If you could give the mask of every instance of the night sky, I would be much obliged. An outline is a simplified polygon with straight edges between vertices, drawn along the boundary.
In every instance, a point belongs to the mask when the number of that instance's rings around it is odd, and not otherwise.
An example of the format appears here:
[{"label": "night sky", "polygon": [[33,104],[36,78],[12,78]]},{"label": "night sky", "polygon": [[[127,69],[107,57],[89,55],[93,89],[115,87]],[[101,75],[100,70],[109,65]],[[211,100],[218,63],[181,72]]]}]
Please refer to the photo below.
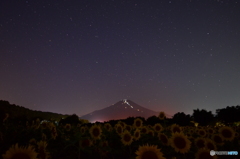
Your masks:
[{"label": "night sky", "polygon": [[67,114],[75,114],[82,116],[95,110],[104,108],[124,99],[129,99],[142,106],[157,111],[164,111],[168,114],[172,115],[178,112],[193,113],[193,109],[205,109],[214,113],[216,109],[232,106],[240,105],[240,1],[234,0],[105,0],[1,0],[0,5],[0,99],[9,101],[10,103],[26,107],[30,109]]}]

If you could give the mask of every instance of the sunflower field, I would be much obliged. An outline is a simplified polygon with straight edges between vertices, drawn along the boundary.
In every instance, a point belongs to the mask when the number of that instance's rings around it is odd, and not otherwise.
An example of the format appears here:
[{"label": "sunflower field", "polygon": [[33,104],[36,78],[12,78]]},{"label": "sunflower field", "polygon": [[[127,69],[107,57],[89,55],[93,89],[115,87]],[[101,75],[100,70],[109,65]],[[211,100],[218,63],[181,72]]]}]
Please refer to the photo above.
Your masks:
[{"label": "sunflower field", "polygon": [[227,126],[223,125],[207,126],[180,126],[176,124],[167,125],[164,121],[164,113],[160,112],[159,117],[163,122],[152,125],[147,124],[140,118],[134,118],[133,124],[127,124],[120,120],[115,124],[111,124],[108,122],[100,123],[78,124],[61,124],[51,121],[41,121],[38,119],[30,123],[18,124],[9,123],[7,118],[3,119],[0,134],[0,146],[1,158],[6,159],[136,159],[214,159],[218,158],[229,159],[240,159],[239,155],[218,155],[210,156],[210,150],[219,151],[236,151],[240,152],[240,138],[239,134],[240,130],[240,126]]}]

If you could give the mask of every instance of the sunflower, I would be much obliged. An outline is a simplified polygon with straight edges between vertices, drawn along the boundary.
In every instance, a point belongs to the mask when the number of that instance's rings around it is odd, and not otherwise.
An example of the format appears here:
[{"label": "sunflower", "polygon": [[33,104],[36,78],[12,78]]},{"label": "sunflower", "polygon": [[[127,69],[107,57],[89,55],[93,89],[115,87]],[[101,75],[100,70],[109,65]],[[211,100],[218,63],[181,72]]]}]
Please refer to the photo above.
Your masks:
[{"label": "sunflower", "polygon": [[147,134],[153,137],[154,137],[154,131],[152,130],[148,130]]},{"label": "sunflower", "polygon": [[83,148],[89,147],[93,144],[92,140],[88,139],[90,138],[86,138],[79,141],[79,143],[80,147]]},{"label": "sunflower", "polygon": [[223,128],[222,126],[219,130],[219,132],[220,136],[224,139],[222,140],[231,141],[233,140],[235,136],[235,132],[231,127],[225,126]]},{"label": "sunflower", "polygon": [[164,145],[168,146],[169,144],[169,140],[167,136],[163,133],[158,133],[158,137],[161,142],[162,140],[163,145]]},{"label": "sunflower", "polygon": [[107,131],[111,131],[112,129],[112,127],[110,123],[106,123],[105,122],[104,127]]},{"label": "sunflower", "polygon": [[140,129],[136,129],[134,132],[133,138],[135,139],[133,140],[139,140],[141,136],[141,132]]},{"label": "sunflower", "polygon": [[166,117],[165,113],[164,112],[160,112],[158,117],[160,120],[164,120]]},{"label": "sunflower", "polygon": [[125,129],[126,123],[122,122],[123,121],[118,121],[118,123],[116,123],[121,125],[123,129]]},{"label": "sunflower", "polygon": [[54,140],[55,140],[58,135],[57,132],[56,127],[55,126],[51,128],[51,135]]},{"label": "sunflower", "polygon": [[49,152],[46,151],[47,143],[46,141],[41,141],[37,143],[38,147],[38,154],[40,155],[38,155],[40,159],[47,159],[51,156],[49,156]]},{"label": "sunflower", "polygon": [[175,132],[177,133],[174,133],[170,139],[170,145],[174,148],[176,152],[185,153],[189,151],[191,145],[191,141],[181,132],[182,133]]},{"label": "sunflower", "polygon": [[199,148],[204,148],[205,144],[205,138],[199,137],[195,139],[194,142],[198,149]]},{"label": "sunflower", "polygon": [[133,126],[136,128],[138,128],[142,127],[143,122],[140,118],[136,118],[135,117]]},{"label": "sunflower", "polygon": [[141,133],[146,134],[148,133],[148,127],[144,126],[141,128]]},{"label": "sunflower", "polygon": [[132,143],[133,139],[133,138],[130,133],[129,131],[125,130],[121,135],[121,140],[124,145],[130,145]]},{"label": "sunflower", "polygon": [[53,127],[57,127],[51,122],[46,122],[46,126],[51,130]]},{"label": "sunflower", "polygon": [[120,135],[123,133],[123,126],[122,128],[121,124],[116,124],[115,127],[116,132]]},{"label": "sunflower", "polygon": [[223,139],[220,135],[216,134],[215,133],[212,137],[212,139],[217,145],[222,146],[224,144]]},{"label": "sunflower", "polygon": [[89,133],[90,132],[92,138],[96,140],[101,138],[102,131],[101,127],[95,124],[89,129]]},{"label": "sunflower", "polygon": [[198,128],[198,135],[202,137],[206,137],[207,133],[204,129],[200,128],[199,130]]},{"label": "sunflower", "polygon": [[163,129],[162,125],[160,123],[156,123],[153,127],[156,132],[161,132]]},{"label": "sunflower", "polygon": [[86,128],[87,127],[84,126],[80,127],[80,131],[82,135],[83,134],[86,132]]},{"label": "sunflower", "polygon": [[217,156],[216,155],[212,156],[210,154],[210,150],[208,149],[203,148],[199,149],[195,155],[196,157],[196,159],[217,159]]},{"label": "sunflower", "polygon": [[206,138],[205,141],[205,146],[207,149],[214,150],[216,151],[217,149],[217,147],[215,143],[213,143],[215,142],[210,139]]},{"label": "sunflower", "polygon": [[187,136],[192,136],[195,132],[196,131],[192,128],[190,128],[186,130],[186,133],[189,135]]},{"label": "sunflower", "polygon": [[215,130],[212,128],[211,127],[207,128],[207,132],[210,136],[211,135],[215,133]]},{"label": "sunflower", "polygon": [[126,125],[125,128],[127,130],[130,132],[132,130],[132,126],[130,125]]},{"label": "sunflower", "polygon": [[38,155],[35,150],[32,146],[24,147],[19,147],[17,142],[17,144],[13,145],[9,149],[6,153],[2,155],[3,159],[37,159],[37,155]]},{"label": "sunflower", "polygon": [[104,140],[101,140],[99,144],[101,147],[101,149],[99,149],[99,152],[102,157],[99,158],[107,158],[107,156],[106,156],[109,152],[108,148],[107,147],[109,146],[108,141]]},{"label": "sunflower", "polygon": [[67,124],[63,127],[68,131],[72,130],[71,129],[71,124]]},{"label": "sunflower", "polygon": [[176,124],[173,124],[173,126],[172,124],[170,128],[172,133],[179,132],[181,132],[182,131],[180,126]]},{"label": "sunflower", "polygon": [[138,150],[135,152],[137,156],[136,159],[165,159],[165,157],[163,157],[163,153],[159,150],[161,149],[158,149],[156,145],[150,145],[146,144],[148,145],[139,146]]}]

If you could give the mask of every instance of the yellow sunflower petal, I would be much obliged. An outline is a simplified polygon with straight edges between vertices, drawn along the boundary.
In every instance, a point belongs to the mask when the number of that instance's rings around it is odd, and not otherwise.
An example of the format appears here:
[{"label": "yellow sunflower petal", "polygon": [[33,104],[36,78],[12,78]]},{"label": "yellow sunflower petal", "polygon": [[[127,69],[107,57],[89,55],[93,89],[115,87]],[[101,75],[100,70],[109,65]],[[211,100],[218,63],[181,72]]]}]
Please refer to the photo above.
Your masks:
[{"label": "yellow sunflower petal", "polygon": [[163,153],[159,150],[161,149],[158,149],[156,145],[150,145],[146,144],[148,145],[139,146],[138,150],[136,151],[136,155],[137,155],[136,159],[165,159],[165,157],[163,157]]},{"label": "yellow sunflower petal", "polygon": [[90,132],[92,138],[96,140],[96,139],[100,139],[101,137],[102,131],[101,127],[95,124],[89,129],[89,133]]},{"label": "yellow sunflower petal", "polygon": [[222,140],[231,141],[233,140],[235,136],[235,132],[231,127],[225,126],[223,128],[222,126],[219,130],[219,132],[220,136],[224,139]]},{"label": "yellow sunflower petal", "polygon": [[14,144],[16,145],[11,146],[7,152],[6,153],[2,155],[3,159],[37,159],[37,155],[38,155],[35,150],[32,146],[24,147],[19,147],[18,144]]},{"label": "yellow sunflower petal", "polygon": [[191,145],[191,141],[182,133],[175,132],[177,133],[174,133],[170,139],[170,144],[175,150],[177,152],[183,153],[187,153],[189,150]]},{"label": "yellow sunflower petal", "polygon": [[124,145],[130,145],[132,143],[133,139],[133,138],[130,133],[130,132],[126,130],[122,133],[121,138],[121,140]]}]

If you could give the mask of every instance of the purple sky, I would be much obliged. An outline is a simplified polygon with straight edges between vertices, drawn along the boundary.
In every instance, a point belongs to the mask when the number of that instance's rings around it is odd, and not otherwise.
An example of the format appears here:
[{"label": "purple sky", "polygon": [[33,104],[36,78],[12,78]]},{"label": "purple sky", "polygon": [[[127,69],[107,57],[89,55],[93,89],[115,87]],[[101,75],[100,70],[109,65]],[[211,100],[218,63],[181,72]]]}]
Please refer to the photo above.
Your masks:
[{"label": "purple sky", "polygon": [[180,112],[191,114],[195,108],[210,110],[214,113],[217,108],[240,105],[240,2],[236,0],[154,0],[150,1],[142,0],[54,0],[1,0],[0,5],[0,99],[35,110],[47,111],[65,114],[76,114],[80,116],[108,106],[126,98],[144,107],[157,111],[164,111],[169,114]]}]

